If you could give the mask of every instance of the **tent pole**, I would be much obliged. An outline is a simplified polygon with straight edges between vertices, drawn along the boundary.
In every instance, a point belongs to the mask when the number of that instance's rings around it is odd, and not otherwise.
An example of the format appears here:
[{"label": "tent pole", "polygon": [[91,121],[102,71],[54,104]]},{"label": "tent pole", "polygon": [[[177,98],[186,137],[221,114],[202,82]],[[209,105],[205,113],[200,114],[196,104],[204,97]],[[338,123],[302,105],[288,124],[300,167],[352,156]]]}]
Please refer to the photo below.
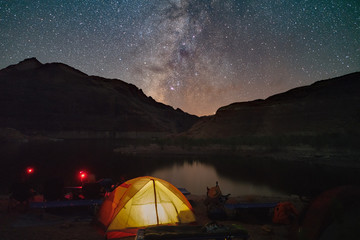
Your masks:
[{"label": "tent pole", "polygon": [[156,194],[155,181],[156,180],[152,179],[153,183],[154,192],[155,202],[155,208],[157,220],[157,225],[159,225],[159,219],[157,205],[157,198]]}]

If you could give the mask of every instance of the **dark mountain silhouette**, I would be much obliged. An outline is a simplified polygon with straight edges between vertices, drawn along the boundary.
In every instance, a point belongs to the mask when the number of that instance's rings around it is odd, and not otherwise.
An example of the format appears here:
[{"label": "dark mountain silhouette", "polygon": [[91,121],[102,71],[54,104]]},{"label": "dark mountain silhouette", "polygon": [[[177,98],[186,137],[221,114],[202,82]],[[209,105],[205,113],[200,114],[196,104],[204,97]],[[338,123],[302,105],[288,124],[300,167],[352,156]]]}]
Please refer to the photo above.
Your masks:
[{"label": "dark mountain silhouette", "polygon": [[360,134],[360,72],[347,75],[327,80],[319,81],[309,86],[299,87],[280,94],[275,95],[263,100],[258,100],[247,102],[235,103],[219,108],[215,115],[203,118],[192,127],[185,135],[200,138],[220,138],[250,136],[300,135],[341,134]]},{"label": "dark mountain silhouette", "polygon": [[174,133],[186,130],[199,118],[185,113],[179,109],[175,110],[171,107],[157,102],[150,97],[145,96],[143,92],[135,86],[116,79],[109,79],[93,76],[89,76],[82,72],[64,64],[56,63],[42,64],[36,58],[32,58],[0,70],[0,128],[13,128],[25,134],[42,134],[51,133],[55,136],[64,135],[75,138],[80,132],[83,136],[114,136],[126,132],[147,133],[151,132],[164,133]]},{"label": "dark mountain silhouette", "polygon": [[143,92],[135,86],[116,79],[109,79],[88,75],[67,65],[59,63],[42,64],[34,57],[0,70],[0,129],[17,129],[3,131],[19,137],[21,133],[31,135],[49,135],[55,137],[81,138],[129,136],[125,133],[136,133],[138,137],[170,134],[184,132],[182,135],[198,138],[221,138],[251,136],[272,136],[291,135],[304,136],[326,134],[360,134],[360,73],[355,73],[332,79],[319,81],[311,85],[297,88],[270,97],[264,100],[257,100],[248,102],[234,103],[220,108],[215,115],[201,118],[185,113],[179,109],[175,110],[171,107],[157,102],[150,97],[145,96]]}]

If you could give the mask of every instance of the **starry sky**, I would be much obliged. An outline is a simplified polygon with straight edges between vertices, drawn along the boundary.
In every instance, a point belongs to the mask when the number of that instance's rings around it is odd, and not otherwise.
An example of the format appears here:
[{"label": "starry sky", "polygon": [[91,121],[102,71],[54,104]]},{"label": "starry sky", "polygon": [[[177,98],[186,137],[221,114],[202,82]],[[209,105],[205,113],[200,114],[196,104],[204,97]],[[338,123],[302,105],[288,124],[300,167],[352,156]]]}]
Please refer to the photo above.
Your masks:
[{"label": "starry sky", "polygon": [[355,72],[360,70],[360,0],[176,0],[0,0],[0,69],[30,57],[35,57],[43,63],[54,62],[62,62],[91,75],[120,79],[141,88],[146,95],[152,97],[156,100],[199,116],[214,114],[219,107],[235,102],[249,101],[270,96],[296,87],[310,84],[316,81]]}]

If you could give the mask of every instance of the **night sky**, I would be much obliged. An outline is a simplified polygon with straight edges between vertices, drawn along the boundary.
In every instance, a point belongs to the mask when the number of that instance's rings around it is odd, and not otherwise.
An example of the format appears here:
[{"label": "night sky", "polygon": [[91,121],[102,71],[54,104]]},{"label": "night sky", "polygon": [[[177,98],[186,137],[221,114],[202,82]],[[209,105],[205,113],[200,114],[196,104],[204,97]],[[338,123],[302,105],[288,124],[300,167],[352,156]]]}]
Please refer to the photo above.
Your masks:
[{"label": "night sky", "polygon": [[134,84],[156,100],[199,116],[213,114],[219,107],[235,102],[248,101],[262,98],[320,80],[343,75],[360,70],[360,0],[254,0],[170,1],[134,0],[41,0],[0,0],[0,69],[30,57],[35,57],[43,63],[60,62],[70,65],[88,74],[117,79]]}]

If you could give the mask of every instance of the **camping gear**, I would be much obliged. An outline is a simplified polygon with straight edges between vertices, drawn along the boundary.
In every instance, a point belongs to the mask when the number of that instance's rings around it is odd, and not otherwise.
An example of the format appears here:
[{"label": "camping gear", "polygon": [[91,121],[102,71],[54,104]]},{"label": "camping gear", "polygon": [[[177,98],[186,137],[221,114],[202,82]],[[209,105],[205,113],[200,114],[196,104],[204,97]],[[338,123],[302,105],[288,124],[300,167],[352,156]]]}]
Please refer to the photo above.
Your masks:
[{"label": "camping gear", "polygon": [[185,188],[181,188],[177,187],[184,196],[190,195],[191,193]]},{"label": "camping gear", "polygon": [[209,218],[214,220],[214,219],[218,220],[226,218],[226,214],[224,206],[225,203],[228,199],[230,195],[231,194],[223,195],[218,184],[218,182],[216,182],[216,186],[209,188],[207,188],[207,196],[204,202],[205,205],[207,209],[207,214]]},{"label": "camping gear", "polygon": [[99,199],[94,199],[90,200],[70,200],[58,201],[38,202],[30,202],[30,208],[39,208],[43,209],[48,208],[56,208],[73,207],[86,206],[95,207],[101,205],[103,201]]},{"label": "camping gear", "polygon": [[360,186],[340,186],[323,192],[315,198],[307,209],[299,230],[300,236],[304,239],[314,240],[333,239],[359,239],[360,233]]},{"label": "camping gear", "polygon": [[213,239],[233,239],[233,238],[245,240],[249,238],[248,232],[240,226],[234,224],[230,225],[226,225],[218,224],[213,222],[203,226],[164,226],[148,227],[144,229],[139,229],[135,239],[138,240],[166,240],[170,239],[175,240]]},{"label": "camping gear", "polygon": [[294,222],[297,218],[299,214],[294,205],[290,202],[282,202],[278,203],[274,210],[273,221],[273,223],[282,224],[290,224]]},{"label": "camping gear", "polygon": [[101,179],[98,181],[97,182],[101,187],[102,188],[102,192],[106,193],[103,195],[105,195],[110,192],[115,188],[115,184],[112,179],[108,178],[103,178],[105,179]]},{"label": "camping gear", "polygon": [[273,208],[277,206],[278,204],[278,202],[268,202],[264,203],[256,202],[248,202],[244,203],[227,203],[225,204],[225,208],[232,209],[243,209],[260,208]]},{"label": "camping gear", "polygon": [[184,223],[190,223],[195,221],[195,217],[191,206],[189,202],[179,190],[171,184],[161,179],[148,176],[144,176],[129,180],[117,187],[104,201],[98,213],[98,220],[105,229],[107,233],[108,238],[114,236],[113,231],[121,234],[115,234],[116,237],[123,236],[127,236],[136,235],[134,230],[143,227],[158,225],[164,225]]},{"label": "camping gear", "polygon": [[224,207],[228,216],[229,217],[243,222],[255,224],[262,224],[271,223],[273,216],[273,210],[278,204],[278,202],[237,202],[235,203],[224,203]]}]

